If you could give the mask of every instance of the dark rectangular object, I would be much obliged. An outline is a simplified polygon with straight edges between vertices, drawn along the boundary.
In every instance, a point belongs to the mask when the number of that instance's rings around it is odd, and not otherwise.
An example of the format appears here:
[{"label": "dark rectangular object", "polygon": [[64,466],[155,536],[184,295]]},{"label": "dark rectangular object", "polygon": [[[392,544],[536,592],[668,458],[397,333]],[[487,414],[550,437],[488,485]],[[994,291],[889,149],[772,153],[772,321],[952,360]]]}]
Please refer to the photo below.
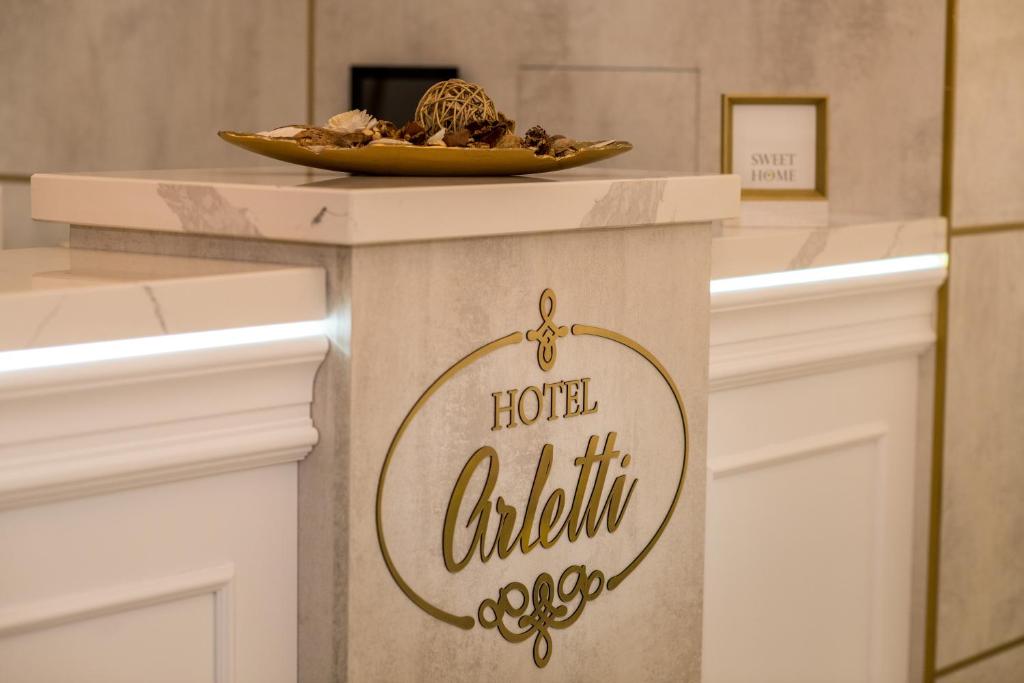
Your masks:
[{"label": "dark rectangular object", "polygon": [[413,118],[416,106],[424,92],[436,82],[458,77],[458,67],[441,67],[351,66],[351,97],[350,101],[352,109],[364,109],[378,118],[391,121],[400,126]]}]

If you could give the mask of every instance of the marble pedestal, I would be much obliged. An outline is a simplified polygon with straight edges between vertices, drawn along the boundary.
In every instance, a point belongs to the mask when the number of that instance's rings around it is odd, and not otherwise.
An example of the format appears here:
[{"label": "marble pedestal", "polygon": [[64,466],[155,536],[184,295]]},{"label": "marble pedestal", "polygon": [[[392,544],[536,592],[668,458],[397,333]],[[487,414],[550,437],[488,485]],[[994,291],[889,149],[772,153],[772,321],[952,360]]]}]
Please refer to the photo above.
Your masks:
[{"label": "marble pedestal", "polygon": [[[303,245],[265,239],[289,219],[280,212],[304,190],[275,187],[247,188],[247,204],[213,180],[148,179],[156,192],[143,198],[139,182],[54,175],[53,183],[88,185],[132,210],[92,210],[89,227],[72,228],[73,247],[323,266],[326,271],[332,346],[315,382],[313,416],[321,439],[299,471],[299,680],[700,680],[711,220],[735,214],[739,201],[735,178],[565,176],[551,182],[488,181],[480,184],[418,186],[406,180],[382,181],[372,188],[336,181],[326,190],[347,201],[346,224],[322,227],[350,237]],[[404,212],[404,226],[381,225],[377,242],[373,224],[355,222],[354,213],[379,217],[384,210]],[[311,231],[342,212],[326,204],[308,215],[303,227]],[[461,197],[482,210],[467,213],[444,201]],[[374,204],[399,201],[398,209]]]}]

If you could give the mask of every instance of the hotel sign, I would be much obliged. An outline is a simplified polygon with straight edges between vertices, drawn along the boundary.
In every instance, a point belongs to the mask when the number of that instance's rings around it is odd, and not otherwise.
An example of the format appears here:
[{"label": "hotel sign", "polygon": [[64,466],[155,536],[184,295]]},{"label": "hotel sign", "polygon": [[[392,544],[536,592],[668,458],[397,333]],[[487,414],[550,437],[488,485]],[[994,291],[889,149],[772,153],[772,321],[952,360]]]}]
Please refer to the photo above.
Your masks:
[{"label": "hotel sign", "polygon": [[558,324],[556,294],[548,288],[540,295],[540,324],[484,343],[445,370],[412,405],[393,437],[381,467],[376,496],[376,527],[382,557],[396,584],[412,603],[434,618],[458,628],[494,630],[509,643],[531,641],[535,666],[544,667],[552,657],[554,632],[580,623],[590,602],[629,601],[629,577],[649,558],[672,517],[684,487],[688,433],[683,398],[663,364],[641,344],[613,330],[582,323]]}]

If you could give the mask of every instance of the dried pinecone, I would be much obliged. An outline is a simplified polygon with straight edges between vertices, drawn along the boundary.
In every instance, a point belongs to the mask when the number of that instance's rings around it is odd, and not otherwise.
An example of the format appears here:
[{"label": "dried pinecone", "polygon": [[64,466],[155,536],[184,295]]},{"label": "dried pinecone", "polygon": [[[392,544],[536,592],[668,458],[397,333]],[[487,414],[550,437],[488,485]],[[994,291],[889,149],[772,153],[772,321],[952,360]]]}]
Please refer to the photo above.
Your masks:
[{"label": "dried pinecone", "polygon": [[546,142],[548,136],[545,130],[540,125],[535,125],[526,132],[523,142],[524,146],[535,149],[543,143]]}]

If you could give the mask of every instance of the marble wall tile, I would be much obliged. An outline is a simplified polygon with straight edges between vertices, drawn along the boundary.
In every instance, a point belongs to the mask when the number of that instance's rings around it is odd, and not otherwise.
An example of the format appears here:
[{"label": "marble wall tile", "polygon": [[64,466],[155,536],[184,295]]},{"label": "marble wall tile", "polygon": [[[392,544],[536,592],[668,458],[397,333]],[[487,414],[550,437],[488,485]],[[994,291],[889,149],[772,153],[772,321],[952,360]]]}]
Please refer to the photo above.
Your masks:
[{"label": "marble wall tile", "polygon": [[286,0],[230,0],[215,2],[200,0],[124,0],[97,2],[66,0],[6,0],[0,25],[0,127],[5,137],[0,149],[0,173],[29,173],[46,170],[92,170],[122,168],[183,167],[256,164],[258,159],[215,138],[218,129],[257,129],[306,118],[306,3]]},{"label": "marble wall tile", "polygon": [[[693,70],[698,87],[687,107],[700,111],[696,124],[683,123],[674,110],[667,118],[659,109],[667,105],[664,93],[641,100],[636,114],[616,125],[615,137],[646,141],[648,132],[635,130],[634,121],[664,121],[671,142],[631,155],[635,163],[656,163],[662,168],[708,173],[719,171],[720,97],[723,92],[823,92],[831,97],[830,187],[833,210],[884,215],[936,215],[939,207],[945,6],[932,0],[908,0],[899,3],[798,0],[771,2],[732,0],[710,3],[693,0],[661,0],[633,4],[607,0],[530,0],[514,3],[454,1],[425,5],[407,0],[358,9],[340,0],[317,1],[316,117],[320,120],[348,106],[348,68],[350,64],[457,64],[466,78],[485,84],[501,109],[521,119],[517,94],[523,65],[586,65],[592,67]],[[565,106],[556,87],[548,104],[531,99],[538,112]],[[600,93],[573,107],[601,109],[606,93]],[[697,154],[679,154],[677,141],[699,140]]]},{"label": "marble wall tile", "polygon": [[939,680],[943,683],[1005,683],[1019,680],[1024,669],[1024,646],[1018,646],[1013,649],[981,661],[943,677]]},{"label": "marble wall tile", "polygon": [[[700,680],[705,471],[707,342],[700,330],[707,330],[708,223],[360,247],[352,257],[352,420],[350,510],[349,680],[550,681]],[[527,644],[511,645],[484,628],[460,631],[412,608],[381,565],[371,513],[381,468],[373,453],[382,453],[408,408],[445,367],[477,344],[521,327],[520,321],[537,319],[537,297],[545,285],[557,291],[557,316],[566,321],[595,321],[647,345],[673,375],[688,406],[690,438],[686,483],[673,519],[649,557],[603,607],[596,603],[571,628],[552,632],[553,653],[545,669],[537,670]],[[543,430],[490,431],[490,387],[510,387],[539,375],[535,349],[525,349],[525,365],[514,354],[452,389],[457,398],[444,403],[443,418],[421,427],[419,449],[433,464],[465,457],[454,452],[473,452],[478,426],[501,454],[502,477],[512,471],[512,483],[535,468],[535,447],[548,440],[558,452],[586,442],[587,434],[619,429],[620,445],[644,433],[639,452],[666,456],[679,433],[659,409],[663,380],[602,344],[572,347],[560,341],[558,361],[548,376],[572,377],[581,371],[603,387],[602,409],[589,424],[560,422]],[[435,545],[430,512],[442,510],[449,486],[430,486],[432,465],[406,470],[409,481],[424,482],[383,498],[392,558],[398,566],[414,567],[422,595],[443,595],[459,614],[474,613],[480,598],[496,591],[496,581],[523,580],[579,562],[590,568],[608,566],[610,554],[631,548],[619,556],[627,561],[643,541],[642,522],[610,543],[557,545],[529,557],[510,555],[500,566],[476,567],[454,576],[431,557]],[[668,468],[668,486],[660,489],[649,479],[636,498],[651,503],[673,489]],[[666,509],[653,503],[639,519],[660,520]],[[387,481],[400,482],[402,469],[394,464]],[[651,302],[672,299],[673,307],[653,306]],[[523,499],[506,487],[508,501]]]},{"label": "marble wall tile", "polygon": [[1024,393],[1024,345],[1020,344],[1024,321],[1024,285],[1020,277],[1020,264],[1024,262],[1024,230],[957,237],[952,241],[946,398],[944,476],[939,593],[938,667],[946,665],[1024,635]]},{"label": "marble wall tile", "polygon": [[974,0],[960,3],[958,13],[953,193],[953,226],[960,226],[1024,221],[1024,196],[1021,174],[1024,170],[1024,26],[1024,4],[1017,0]]},{"label": "marble wall tile", "polygon": [[[623,137],[625,130],[636,149],[631,153],[606,162],[602,165],[630,168],[695,171],[699,166],[698,154],[699,74],[696,69],[670,69],[595,67],[563,67],[548,65],[526,65],[518,72],[517,114],[523,130],[535,123],[541,123],[549,133],[560,133],[587,140],[599,140]],[[593,99],[598,93],[601,98],[600,106],[595,106]],[[666,138],[665,130],[673,131],[673,136]]]}]

